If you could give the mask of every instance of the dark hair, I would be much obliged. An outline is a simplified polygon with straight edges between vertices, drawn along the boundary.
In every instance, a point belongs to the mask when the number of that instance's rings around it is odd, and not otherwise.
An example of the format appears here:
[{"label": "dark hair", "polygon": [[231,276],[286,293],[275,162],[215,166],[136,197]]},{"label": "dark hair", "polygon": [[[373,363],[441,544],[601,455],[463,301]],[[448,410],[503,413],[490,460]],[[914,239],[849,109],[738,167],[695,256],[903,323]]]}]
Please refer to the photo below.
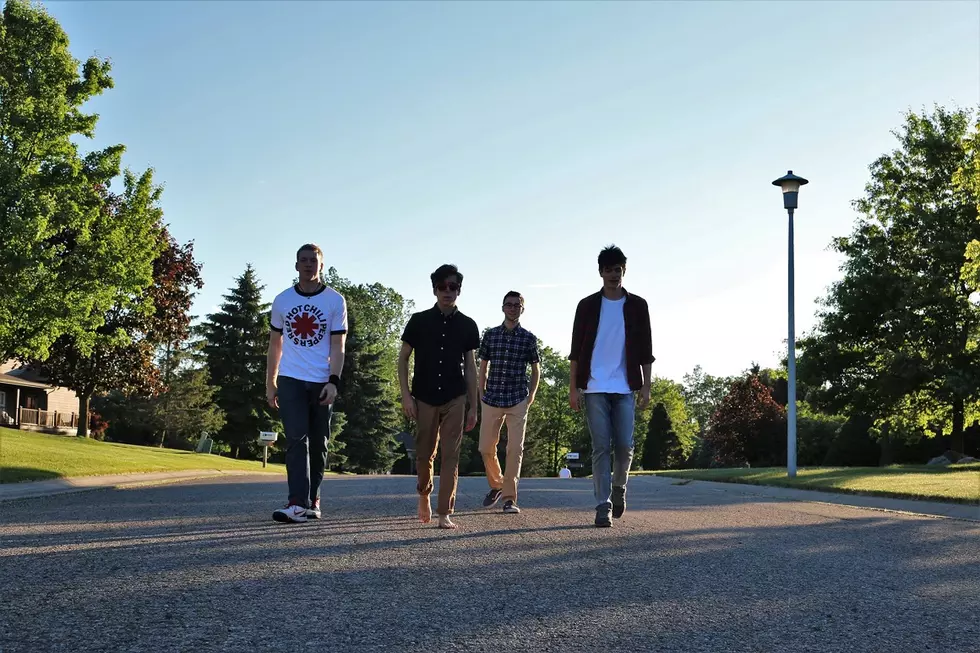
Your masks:
[{"label": "dark hair", "polygon": [[522,295],[517,291],[511,290],[505,294],[503,300],[504,304],[508,298],[515,297],[519,299],[519,302],[522,308],[524,307],[524,299]]},{"label": "dark hair", "polygon": [[606,267],[612,267],[617,265],[621,265],[625,267],[627,260],[626,256],[620,248],[614,245],[611,245],[604,248],[598,255],[598,266],[600,273]]},{"label": "dark hair", "polygon": [[463,274],[459,272],[458,268],[452,264],[443,264],[436,269],[430,276],[431,283],[433,288],[450,277],[455,275],[458,279],[459,284],[461,289],[463,282]]}]

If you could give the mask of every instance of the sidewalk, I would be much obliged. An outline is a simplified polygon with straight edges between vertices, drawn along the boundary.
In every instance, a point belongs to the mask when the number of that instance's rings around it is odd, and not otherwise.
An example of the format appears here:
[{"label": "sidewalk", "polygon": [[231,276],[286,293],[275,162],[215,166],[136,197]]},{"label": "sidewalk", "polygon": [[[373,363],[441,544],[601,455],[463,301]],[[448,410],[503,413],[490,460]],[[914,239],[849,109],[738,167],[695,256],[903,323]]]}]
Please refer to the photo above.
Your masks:
[{"label": "sidewalk", "polygon": [[140,473],[64,478],[40,481],[0,484],[0,502],[10,500],[31,498],[109,488],[117,489],[145,485],[151,485],[216,476],[241,475],[249,475],[263,472],[214,470],[183,470],[170,472]]},{"label": "sidewalk", "polygon": [[655,476],[637,476],[630,479],[631,483],[639,479],[655,480],[660,484],[667,486],[683,484],[687,488],[747,496],[839,505],[908,514],[950,518],[980,522],[980,502],[973,504],[961,504],[921,500],[899,499],[886,497],[851,494],[747,484],[692,480],[685,483],[683,479]]}]

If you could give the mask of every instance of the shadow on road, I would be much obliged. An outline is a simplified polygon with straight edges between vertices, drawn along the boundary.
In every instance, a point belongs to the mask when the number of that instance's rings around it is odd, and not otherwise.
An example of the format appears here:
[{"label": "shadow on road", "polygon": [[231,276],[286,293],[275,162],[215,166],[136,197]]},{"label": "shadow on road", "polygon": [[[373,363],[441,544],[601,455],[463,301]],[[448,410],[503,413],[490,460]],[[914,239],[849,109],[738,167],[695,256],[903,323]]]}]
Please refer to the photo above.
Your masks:
[{"label": "shadow on road", "polygon": [[[980,584],[967,570],[980,563],[980,528],[970,524],[710,492],[663,482],[631,483],[628,514],[611,529],[593,528],[589,480],[528,479],[521,483],[521,516],[479,508],[486,480],[461,478],[458,518],[462,531],[448,532],[415,523],[412,478],[345,478],[329,479],[324,487],[324,520],[285,526],[269,519],[285,488],[281,479],[211,480],[126,491],[102,491],[32,502],[8,503],[0,520],[0,573],[9,610],[0,617],[0,632],[15,651],[70,637],[77,649],[129,650],[152,641],[154,650],[295,650],[320,641],[320,650],[455,648],[462,650],[532,650],[779,651],[790,636],[799,650],[856,651],[969,651],[979,641],[975,615],[980,608]],[[274,620],[300,602],[302,620],[319,624],[313,632],[278,629]],[[109,615],[125,614],[126,628],[106,627]]]}]

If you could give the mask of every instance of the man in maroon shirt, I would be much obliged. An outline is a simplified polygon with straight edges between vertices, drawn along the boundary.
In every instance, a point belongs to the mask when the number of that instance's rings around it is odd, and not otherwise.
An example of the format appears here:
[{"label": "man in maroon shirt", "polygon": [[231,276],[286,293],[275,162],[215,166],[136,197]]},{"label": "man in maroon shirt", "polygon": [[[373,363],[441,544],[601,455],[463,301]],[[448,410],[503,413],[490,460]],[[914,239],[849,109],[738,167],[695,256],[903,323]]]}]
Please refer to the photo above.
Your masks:
[{"label": "man in maroon shirt", "polygon": [[644,299],[625,290],[621,283],[626,271],[626,255],[617,247],[611,246],[602,250],[598,257],[598,269],[604,285],[600,291],[581,300],[576,309],[571,342],[569,404],[574,411],[584,407],[592,441],[592,468],[596,506],[595,526],[611,527],[610,515],[618,519],[625,511],[626,486],[633,455],[634,408],[637,400],[641,409],[649,403],[651,386],[652,340],[648,305]]}]

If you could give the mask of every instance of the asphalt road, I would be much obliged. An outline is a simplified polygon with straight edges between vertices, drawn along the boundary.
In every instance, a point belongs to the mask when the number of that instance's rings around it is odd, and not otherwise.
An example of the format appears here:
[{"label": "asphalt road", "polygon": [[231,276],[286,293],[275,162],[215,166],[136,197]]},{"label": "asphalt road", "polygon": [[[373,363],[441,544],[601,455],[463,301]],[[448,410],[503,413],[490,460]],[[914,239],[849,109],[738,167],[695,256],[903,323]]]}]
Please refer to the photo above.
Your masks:
[{"label": "asphalt road", "polygon": [[975,653],[980,650],[980,524],[766,498],[651,477],[631,478],[627,514],[610,529],[594,529],[590,480],[531,479],[521,482],[521,515],[482,509],[483,478],[461,478],[456,533],[415,522],[414,479],[403,477],[339,477],[325,483],[324,520],[300,525],[274,524],[270,513],[283,502],[285,481],[266,477],[234,477],[0,503],[0,651],[154,651],[527,651],[912,652]]}]

